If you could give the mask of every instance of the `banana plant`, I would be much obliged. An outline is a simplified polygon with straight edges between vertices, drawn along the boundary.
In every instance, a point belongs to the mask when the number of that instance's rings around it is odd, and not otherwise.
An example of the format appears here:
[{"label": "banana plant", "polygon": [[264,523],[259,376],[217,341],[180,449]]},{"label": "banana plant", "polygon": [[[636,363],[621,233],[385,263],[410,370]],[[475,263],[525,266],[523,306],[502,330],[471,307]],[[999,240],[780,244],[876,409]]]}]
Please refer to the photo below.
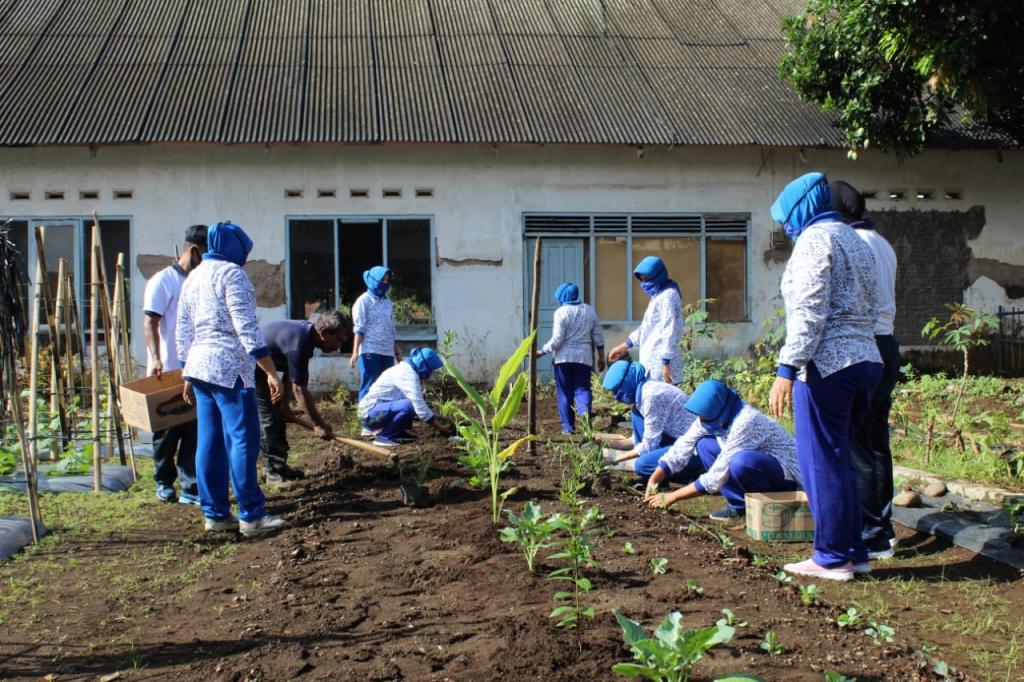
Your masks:
[{"label": "banana plant", "polygon": [[508,466],[512,457],[522,445],[534,437],[529,435],[514,441],[506,447],[501,446],[500,433],[519,413],[528,385],[528,377],[522,370],[522,364],[532,346],[536,331],[521,342],[518,348],[503,364],[491,389],[486,395],[482,395],[459,371],[447,358],[443,358],[445,367],[476,409],[477,416],[459,407],[454,407],[452,411],[459,420],[459,434],[464,440],[463,448],[469,453],[483,454],[486,460],[486,474],[491,493],[492,509],[492,520],[495,525],[499,523],[502,506],[506,498],[515,492],[515,488],[500,491],[500,475]]}]

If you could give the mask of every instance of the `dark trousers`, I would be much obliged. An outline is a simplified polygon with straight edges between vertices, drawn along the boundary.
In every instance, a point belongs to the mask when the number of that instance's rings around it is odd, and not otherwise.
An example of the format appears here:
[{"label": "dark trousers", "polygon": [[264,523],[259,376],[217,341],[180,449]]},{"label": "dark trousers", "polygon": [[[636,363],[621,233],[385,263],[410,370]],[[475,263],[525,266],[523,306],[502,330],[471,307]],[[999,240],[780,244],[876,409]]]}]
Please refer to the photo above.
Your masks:
[{"label": "dark trousers", "polygon": [[592,398],[590,381],[593,370],[588,364],[566,362],[554,364],[554,375],[556,386],[556,399],[563,432],[568,433],[574,432],[576,414],[590,416]]},{"label": "dark trousers", "polygon": [[870,551],[880,551],[889,549],[889,539],[896,537],[891,523],[893,490],[893,463],[890,445],[889,418],[892,402],[892,394],[898,379],[900,364],[900,348],[897,340],[891,335],[875,336],[884,365],[880,382],[873,396],[870,410],[851,442],[852,460],[857,476],[857,484],[863,516],[863,527],[862,538]]},{"label": "dark trousers", "polygon": [[270,471],[278,471],[286,466],[290,446],[286,438],[286,432],[287,426],[282,414],[285,406],[284,398],[275,405],[271,400],[266,374],[261,370],[256,371],[256,400],[258,408],[260,433],[260,451],[264,458],[263,466]]},{"label": "dark trousers", "polygon": [[192,421],[153,433],[154,480],[160,485],[172,487],[176,479],[180,482],[181,492],[193,495],[198,495],[196,475],[197,421]]},{"label": "dark trousers", "polygon": [[850,442],[870,409],[870,402],[882,374],[882,365],[868,362],[857,363],[823,378],[812,361],[806,368],[806,380],[797,380],[793,387],[793,406],[797,455],[803,483],[815,525],[812,560],[820,567],[837,568],[849,562],[862,563],[868,560],[867,550],[861,538],[862,521],[856,474],[853,469]]}]

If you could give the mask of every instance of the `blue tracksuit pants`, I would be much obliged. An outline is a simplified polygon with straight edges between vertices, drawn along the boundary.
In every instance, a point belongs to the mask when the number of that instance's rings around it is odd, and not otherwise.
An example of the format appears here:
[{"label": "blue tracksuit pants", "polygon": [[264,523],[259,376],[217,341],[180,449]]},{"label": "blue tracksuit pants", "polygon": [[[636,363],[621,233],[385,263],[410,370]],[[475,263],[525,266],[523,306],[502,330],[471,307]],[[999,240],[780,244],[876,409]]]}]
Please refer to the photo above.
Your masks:
[{"label": "blue tracksuit pants", "polygon": [[[745,497],[746,493],[767,492],[790,492],[798,489],[797,483],[786,479],[784,470],[777,460],[769,454],[754,450],[743,450],[734,454],[729,461],[729,479],[719,491],[731,507],[739,511],[745,511]],[[692,458],[690,463],[699,459],[702,470],[697,476],[711,468],[721,451],[718,441],[713,437],[704,437],[699,440],[696,447],[697,457]]]},{"label": "blue tracksuit pants", "polygon": [[861,538],[863,522],[856,475],[852,463],[850,442],[861,422],[869,412],[872,396],[882,374],[882,364],[864,362],[852,365],[823,379],[812,361],[806,368],[806,381],[796,380],[793,390],[793,404],[797,454],[802,478],[815,526],[812,561],[825,568],[837,568],[849,562],[860,563],[867,561],[867,550]]},{"label": "blue tracksuit pants", "polygon": [[399,437],[412,426],[415,416],[415,412],[411,401],[406,399],[377,403],[364,420],[365,427],[375,430],[379,429],[378,439],[388,441],[397,442]]},{"label": "blue tracksuit pants", "polygon": [[[658,461],[675,441],[675,437],[663,434],[660,444],[660,447],[642,454],[635,461],[635,472],[644,479],[649,478],[657,467]],[[642,416],[634,407],[631,412],[631,417],[633,429],[633,441],[636,445],[642,442],[644,434],[644,421]],[[678,483],[673,476],[672,480]],[[698,472],[695,476],[703,472]]]},{"label": "blue tracksuit pants", "polygon": [[592,368],[587,364],[566,362],[553,364],[556,387],[556,398],[563,432],[570,433],[574,432],[576,414],[590,416],[592,399],[591,388],[591,380]]},{"label": "blue tracksuit pants", "polygon": [[357,364],[360,374],[360,384],[358,394],[358,400],[362,399],[379,376],[387,369],[391,367],[395,364],[395,358],[392,356],[368,353],[361,353],[357,359]]},{"label": "blue tracksuit pants", "polygon": [[238,519],[254,522],[267,514],[264,508],[265,497],[259,486],[257,475],[257,460],[259,455],[260,431],[255,389],[243,387],[239,378],[234,387],[229,389],[202,381],[192,380],[196,402],[198,433],[196,456],[197,480],[202,511],[207,518],[222,519],[230,517],[229,480],[239,507]]}]

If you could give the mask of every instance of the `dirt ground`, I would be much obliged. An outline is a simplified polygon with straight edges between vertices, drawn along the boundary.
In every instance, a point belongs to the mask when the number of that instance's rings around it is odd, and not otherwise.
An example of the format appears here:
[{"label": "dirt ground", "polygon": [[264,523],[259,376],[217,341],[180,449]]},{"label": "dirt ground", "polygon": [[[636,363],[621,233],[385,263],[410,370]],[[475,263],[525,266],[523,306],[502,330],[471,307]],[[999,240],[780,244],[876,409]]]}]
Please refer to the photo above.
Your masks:
[{"label": "dirt ground", "polygon": [[[515,547],[499,542],[485,493],[452,484],[463,475],[446,440],[422,439],[437,457],[428,483],[434,502],[418,510],[402,505],[397,470],[367,454],[314,440],[292,427],[293,448],[310,477],[269,495],[268,509],[292,520],[292,528],[260,541],[204,534],[196,508],[156,503],[149,484],[123,526],[95,523],[88,532],[60,529],[40,547],[1,567],[0,678],[21,679],[351,680],[612,680],[611,665],[631,658],[610,611],[615,607],[652,630],[669,611],[680,610],[688,627],[712,626],[726,607],[748,622],[730,644],[715,649],[697,665],[695,679],[710,680],[729,672],[747,672],[767,680],[821,680],[826,669],[863,681],[933,679],[931,653],[973,679],[1021,680],[1024,670],[1015,667],[1024,641],[1020,574],[926,536],[904,532],[898,558],[869,579],[845,586],[821,585],[827,605],[803,606],[794,589],[772,578],[780,563],[807,550],[803,546],[754,544],[737,528],[728,532],[738,546],[726,549],[716,540],[693,532],[684,516],[645,510],[625,479],[593,497],[605,516],[589,598],[598,615],[582,632],[582,652],[573,633],[556,629],[548,618],[556,585],[543,576],[553,566],[545,561],[532,575]],[[528,499],[540,500],[546,514],[558,510],[559,463],[542,445],[535,456],[522,453],[507,481],[520,489],[508,502],[515,510]],[[861,632],[838,629],[834,617],[851,605],[897,628],[896,643],[879,646]],[[758,647],[769,629],[788,650],[773,658]],[[683,508],[695,518],[719,504],[706,497]],[[978,612],[996,613],[1010,630],[974,622]],[[654,576],[649,561],[657,556],[668,560],[666,574]],[[553,400],[542,402],[543,427],[552,429]],[[705,592],[694,597],[685,585],[695,579]],[[750,565],[753,553],[771,561],[765,568]],[[631,556],[622,549],[628,540],[638,552]]]}]

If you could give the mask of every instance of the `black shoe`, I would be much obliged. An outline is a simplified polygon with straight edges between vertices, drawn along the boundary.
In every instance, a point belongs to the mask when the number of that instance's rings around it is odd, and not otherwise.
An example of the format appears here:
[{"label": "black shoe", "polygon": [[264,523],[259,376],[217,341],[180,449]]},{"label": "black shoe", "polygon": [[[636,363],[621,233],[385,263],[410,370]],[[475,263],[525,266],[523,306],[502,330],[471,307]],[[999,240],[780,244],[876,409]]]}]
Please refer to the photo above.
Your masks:
[{"label": "black shoe", "polygon": [[305,478],[305,472],[291,467],[287,465],[283,465],[272,469],[265,470],[265,479],[268,485],[281,485],[293,481],[301,480]]}]

